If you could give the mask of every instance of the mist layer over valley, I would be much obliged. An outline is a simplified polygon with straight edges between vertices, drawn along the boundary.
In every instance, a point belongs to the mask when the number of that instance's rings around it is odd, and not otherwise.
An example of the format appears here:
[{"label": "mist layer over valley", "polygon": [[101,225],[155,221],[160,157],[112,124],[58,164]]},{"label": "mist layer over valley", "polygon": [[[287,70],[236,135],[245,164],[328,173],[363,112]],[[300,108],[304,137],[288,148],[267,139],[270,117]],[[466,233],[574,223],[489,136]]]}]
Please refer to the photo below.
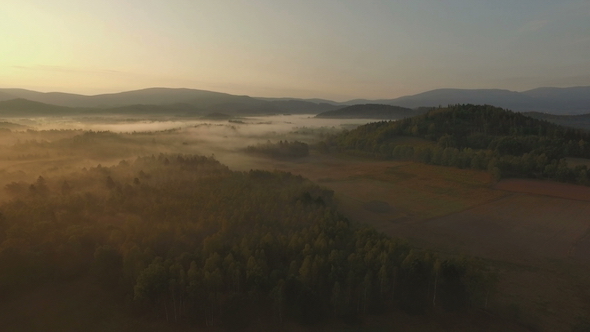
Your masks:
[{"label": "mist layer over valley", "polygon": [[245,155],[242,151],[248,146],[271,141],[296,140],[308,143],[318,142],[325,135],[356,127],[372,120],[354,119],[315,119],[305,115],[277,115],[236,118],[229,120],[204,120],[200,118],[186,119],[159,117],[152,118],[121,116],[89,117],[68,117],[12,118],[2,122],[4,130],[0,132],[2,139],[0,144],[3,163],[2,172],[10,178],[22,179],[57,173],[64,169],[95,166],[102,163],[103,166],[118,162],[122,159],[132,159],[140,156],[164,153],[197,154],[215,157],[232,168],[244,170],[253,165],[251,156]]}]

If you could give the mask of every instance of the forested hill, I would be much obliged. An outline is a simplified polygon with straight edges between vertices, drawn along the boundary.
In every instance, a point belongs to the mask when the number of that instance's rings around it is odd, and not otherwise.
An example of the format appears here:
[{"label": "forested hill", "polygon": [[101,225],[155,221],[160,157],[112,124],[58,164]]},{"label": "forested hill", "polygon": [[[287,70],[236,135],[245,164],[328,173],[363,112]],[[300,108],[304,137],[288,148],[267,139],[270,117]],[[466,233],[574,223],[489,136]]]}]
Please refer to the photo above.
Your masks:
[{"label": "forested hill", "polygon": [[[333,149],[370,155],[387,158],[409,158],[435,164],[483,169],[488,169],[495,172],[500,176],[519,176],[557,178],[564,181],[587,183],[586,169],[569,169],[562,158],[569,157],[590,158],[590,132],[579,129],[565,127],[492,106],[467,104],[435,109],[423,115],[392,122],[380,122],[367,124],[329,139],[326,143]],[[419,137],[424,140],[424,144],[399,144],[401,136]]]},{"label": "forested hill", "polygon": [[317,115],[318,118],[353,118],[376,119],[399,119],[413,116],[419,113],[410,109],[397,106],[378,104],[361,104],[350,106],[335,110],[324,112]]}]

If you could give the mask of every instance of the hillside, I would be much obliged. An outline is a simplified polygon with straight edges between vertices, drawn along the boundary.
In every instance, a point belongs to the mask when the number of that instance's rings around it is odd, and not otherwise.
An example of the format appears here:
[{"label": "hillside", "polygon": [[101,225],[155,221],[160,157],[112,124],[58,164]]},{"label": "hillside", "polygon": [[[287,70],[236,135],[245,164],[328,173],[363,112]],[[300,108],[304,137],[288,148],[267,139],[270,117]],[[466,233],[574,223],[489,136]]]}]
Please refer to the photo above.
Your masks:
[{"label": "hillside", "polygon": [[380,104],[361,104],[359,105],[354,105],[335,110],[324,112],[315,116],[318,118],[353,118],[376,119],[399,119],[409,117],[416,115],[416,112],[410,109],[396,106]]},{"label": "hillside", "polygon": [[157,105],[187,102],[201,98],[224,98],[232,96],[228,94],[200,90],[186,89],[150,88],[139,90],[129,91],[118,93],[103,94],[88,96],[84,95],[56,92],[51,92],[45,93],[22,89],[0,89],[0,92],[6,93],[15,96],[12,98],[21,98],[44,103],[62,106],[75,107],[110,108],[129,105],[142,104],[150,104]]},{"label": "hillside", "polygon": [[520,109],[526,106],[532,102],[531,98],[514,91],[495,89],[475,89],[471,90],[465,89],[438,89],[410,96],[401,97],[392,101],[406,107],[435,106],[461,103],[470,104],[487,104],[502,107],[509,107],[512,109]]},{"label": "hillside", "polygon": [[274,114],[279,113],[302,114],[316,114],[358,104],[383,104],[409,108],[446,106],[462,103],[494,105],[520,112],[543,112],[555,114],[580,114],[590,112],[590,87],[571,87],[567,88],[539,88],[521,92],[498,89],[438,89],[392,99],[379,99],[375,100],[357,99],[341,102],[315,98],[304,99],[298,98],[270,98],[241,96],[203,90],[179,88],[152,88],[116,93],[93,95],[85,95],[56,92],[45,93],[22,89],[0,89],[0,101],[21,98],[48,104],[71,107],[98,108],[110,108],[134,105],[158,105],[187,104],[192,105],[206,112],[219,112],[237,114]]},{"label": "hillside", "polygon": [[17,99],[17,97],[8,93],[0,91],[0,101],[4,101],[13,99]]},{"label": "hillside", "polygon": [[193,105],[178,103],[177,104],[159,105],[149,105],[143,104],[129,105],[104,109],[93,109],[90,111],[98,114],[117,114],[140,115],[159,115],[190,116],[203,114],[203,110]]},{"label": "hillside", "polygon": [[485,104],[505,108],[520,112],[536,111],[557,114],[577,114],[590,112],[590,87],[572,87],[568,88],[541,88],[520,92],[497,89],[437,89],[413,95],[405,96],[393,99],[384,99],[371,101],[362,99],[356,99],[343,103],[348,105],[371,102],[411,108],[424,107],[434,107],[468,103],[473,104]]},{"label": "hillside", "polygon": [[570,115],[559,115],[551,114],[536,112],[528,112],[524,115],[534,118],[543,120],[554,123],[559,125],[564,126],[582,129],[590,130],[590,114]]},{"label": "hillside", "polygon": [[[0,116],[12,117],[17,116],[31,117],[48,116],[100,115],[137,115],[200,116],[211,113],[222,113],[230,115],[240,115],[273,114],[282,113],[287,110],[291,113],[307,109],[301,103],[279,102],[286,107],[282,108],[274,103],[266,102],[261,103],[248,97],[240,97],[236,100],[232,101],[221,100],[215,97],[202,99],[197,103],[150,104],[135,104],[113,107],[71,107],[54,105],[20,98],[0,101]],[[316,111],[328,108],[317,104]],[[295,105],[302,106],[299,108]]]},{"label": "hillside", "polygon": [[145,89],[118,93],[94,95],[90,96],[55,92],[45,93],[21,89],[0,89],[0,100],[7,99],[21,98],[42,103],[68,107],[76,107],[108,109],[134,105],[175,105],[182,104],[191,105],[206,112],[219,112],[235,114],[270,114],[283,113],[314,114],[335,108],[331,104],[298,100],[276,100],[268,101],[245,96],[240,96],[203,90],[189,89],[157,88]]},{"label": "hillside", "polygon": [[[492,106],[467,104],[432,110],[426,114],[393,122],[383,122],[371,123],[333,137],[326,141],[327,146],[333,150],[396,159],[401,158],[418,160],[430,164],[452,166],[463,168],[486,169],[494,173],[496,177],[510,176],[548,178],[583,184],[590,184],[586,167],[569,168],[563,159],[567,157],[590,158],[590,132],[564,127]],[[414,146],[410,144],[397,144],[395,138],[404,136],[412,136],[428,140],[436,144],[423,146]]]},{"label": "hillside", "polygon": [[13,100],[0,101],[0,116],[11,117],[36,117],[59,116],[94,115],[113,115],[117,114],[126,115],[174,115],[178,116],[187,115],[197,115],[203,113],[200,109],[192,105],[184,104],[158,105],[132,105],[110,108],[92,108],[68,107],[42,103],[25,99],[11,99]]},{"label": "hillside", "polygon": [[11,99],[13,100],[0,101],[0,116],[6,116],[10,117],[19,116],[44,116],[67,115],[71,115],[81,112],[79,110],[72,108],[41,103],[24,99]]},{"label": "hillside", "polygon": [[587,113],[590,112],[590,87],[580,87],[560,88],[544,87],[522,92],[521,94],[525,95],[534,99],[538,105],[536,111],[548,111],[556,109],[561,109],[567,111],[575,111],[571,114]]}]

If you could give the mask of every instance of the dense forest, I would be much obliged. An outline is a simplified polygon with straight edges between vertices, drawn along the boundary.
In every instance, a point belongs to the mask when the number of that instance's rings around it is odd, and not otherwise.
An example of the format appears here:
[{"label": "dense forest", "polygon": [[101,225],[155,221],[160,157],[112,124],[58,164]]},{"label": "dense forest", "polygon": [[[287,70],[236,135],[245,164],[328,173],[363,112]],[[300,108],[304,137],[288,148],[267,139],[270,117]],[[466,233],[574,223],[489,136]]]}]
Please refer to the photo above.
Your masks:
[{"label": "dense forest", "polygon": [[367,314],[399,310],[415,313],[424,313],[436,308],[459,310],[470,307],[485,307],[494,287],[495,276],[478,260],[463,258],[442,258],[432,253],[413,249],[402,241],[389,238],[370,228],[348,221],[337,213],[332,192],[290,173],[260,171],[234,172],[211,157],[161,154],[118,163],[111,167],[98,166],[53,178],[38,177],[33,183],[13,182],[4,187],[11,199],[0,205],[0,293],[9,294],[51,280],[67,281],[91,277],[107,291],[124,296],[131,311],[158,317],[163,321],[235,328],[248,326],[254,317],[264,317],[280,323],[289,320],[308,325],[329,317],[341,317],[353,322]]},{"label": "dense forest", "polygon": [[[340,151],[383,158],[399,158],[416,160],[430,164],[489,170],[499,178],[512,176],[556,179],[562,181],[590,185],[587,166],[568,167],[565,157],[590,158],[590,132],[584,130],[565,127],[492,106],[464,104],[429,110],[427,114],[396,121],[382,121],[361,126],[354,130],[335,135],[318,145],[320,151]],[[404,143],[399,137],[417,137],[425,142]]]}]

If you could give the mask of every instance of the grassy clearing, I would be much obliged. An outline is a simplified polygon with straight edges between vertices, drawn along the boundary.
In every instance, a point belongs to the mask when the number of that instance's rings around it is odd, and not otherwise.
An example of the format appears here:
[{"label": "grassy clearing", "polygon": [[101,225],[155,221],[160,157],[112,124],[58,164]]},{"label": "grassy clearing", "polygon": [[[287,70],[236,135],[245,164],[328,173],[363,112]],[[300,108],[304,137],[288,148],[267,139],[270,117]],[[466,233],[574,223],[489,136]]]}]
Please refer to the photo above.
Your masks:
[{"label": "grassy clearing", "polygon": [[[491,189],[492,177],[486,172],[428,165],[419,163],[395,161],[375,161],[325,156],[313,156],[295,163],[268,163],[259,167],[270,169],[278,169],[299,174],[321,183],[325,186],[334,190],[344,212],[355,219],[372,223],[377,222],[406,220],[421,221],[455,212],[502,197],[506,192]],[[392,208],[389,213],[373,213],[363,208],[364,204],[376,201],[388,203]]]}]

